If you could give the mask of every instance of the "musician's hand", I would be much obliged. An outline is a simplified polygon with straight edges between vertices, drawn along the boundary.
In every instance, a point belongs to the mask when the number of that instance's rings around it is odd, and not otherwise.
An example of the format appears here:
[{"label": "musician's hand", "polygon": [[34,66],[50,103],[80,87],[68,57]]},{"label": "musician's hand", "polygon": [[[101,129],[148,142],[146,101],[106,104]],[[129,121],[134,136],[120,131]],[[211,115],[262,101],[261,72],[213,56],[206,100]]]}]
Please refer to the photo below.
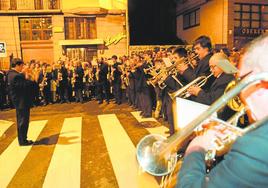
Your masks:
[{"label": "musician's hand", "polygon": [[188,65],[184,64],[180,64],[176,66],[177,69],[180,74],[183,74],[185,70],[189,69],[188,68]]},{"label": "musician's hand", "polygon": [[187,90],[191,95],[198,96],[199,93],[202,89],[200,87],[196,86],[192,86]]},{"label": "musician's hand", "polygon": [[195,137],[190,143],[186,150],[185,155],[186,156],[193,152],[207,152],[209,150],[213,149],[215,146],[214,140],[216,140],[217,136],[216,137],[216,132],[212,130],[208,130],[204,135]]}]

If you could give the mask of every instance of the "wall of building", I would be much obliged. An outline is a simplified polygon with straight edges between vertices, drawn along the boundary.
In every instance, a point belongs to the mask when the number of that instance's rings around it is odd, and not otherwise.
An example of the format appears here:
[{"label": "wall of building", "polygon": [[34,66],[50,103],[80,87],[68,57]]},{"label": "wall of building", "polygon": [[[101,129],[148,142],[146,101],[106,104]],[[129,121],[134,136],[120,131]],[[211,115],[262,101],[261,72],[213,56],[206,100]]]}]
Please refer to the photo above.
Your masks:
[{"label": "wall of building", "polygon": [[183,15],[178,16],[177,19],[177,36],[182,39],[187,41],[190,44],[198,37],[201,35],[207,35],[211,37],[213,45],[214,44],[227,44],[228,40],[227,34],[228,28],[228,0],[216,0],[214,1],[209,1],[208,3],[204,4],[200,7],[200,25],[195,27],[184,30],[183,29]]},{"label": "wall of building", "polygon": [[62,55],[62,46],[59,45],[59,40],[63,40],[65,39],[64,28],[64,16],[62,15],[54,15],[56,16],[52,16],[53,30],[53,39],[52,37],[53,42],[54,58],[54,62],[56,62]]},{"label": "wall of building", "polygon": [[62,6],[61,6],[63,10],[73,9],[75,7],[101,7],[107,9],[121,9],[125,10],[127,6],[127,0],[77,0],[73,1],[67,0],[62,0]]},{"label": "wall of building", "polygon": [[0,58],[1,65],[0,66],[0,70],[1,68],[8,69],[9,67],[9,55],[13,54],[14,57],[21,57],[20,39],[19,32],[18,17],[16,16],[0,16],[0,29],[1,27],[0,41],[2,41],[6,42],[7,48],[7,57],[5,58]]},{"label": "wall of building", "polygon": [[102,7],[108,9],[120,9],[125,10],[127,7],[127,0],[99,0],[99,4],[101,8]]},{"label": "wall of building", "polygon": [[[97,38],[103,39],[106,40],[107,38],[114,37],[119,34],[125,33],[124,24],[125,26],[125,16],[123,15],[108,15],[106,16],[98,16],[96,21],[97,23]],[[100,47],[98,53],[99,56],[102,56],[109,57],[113,55],[118,55],[118,56],[127,54],[127,42],[126,38],[125,38],[121,40],[116,44],[112,44],[107,47],[101,46]]]},{"label": "wall of building", "polygon": [[62,10],[67,10],[76,8],[81,7],[99,7],[99,0],[61,0],[61,6]]}]

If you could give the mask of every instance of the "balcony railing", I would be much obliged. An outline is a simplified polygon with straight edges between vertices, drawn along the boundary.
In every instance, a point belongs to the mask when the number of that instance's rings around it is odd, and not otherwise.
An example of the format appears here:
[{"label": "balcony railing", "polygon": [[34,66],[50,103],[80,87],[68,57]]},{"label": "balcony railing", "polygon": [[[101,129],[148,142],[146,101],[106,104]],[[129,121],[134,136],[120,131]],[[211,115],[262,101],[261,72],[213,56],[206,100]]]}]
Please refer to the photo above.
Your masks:
[{"label": "balcony railing", "polygon": [[0,10],[49,10],[60,9],[60,0],[0,0]]}]

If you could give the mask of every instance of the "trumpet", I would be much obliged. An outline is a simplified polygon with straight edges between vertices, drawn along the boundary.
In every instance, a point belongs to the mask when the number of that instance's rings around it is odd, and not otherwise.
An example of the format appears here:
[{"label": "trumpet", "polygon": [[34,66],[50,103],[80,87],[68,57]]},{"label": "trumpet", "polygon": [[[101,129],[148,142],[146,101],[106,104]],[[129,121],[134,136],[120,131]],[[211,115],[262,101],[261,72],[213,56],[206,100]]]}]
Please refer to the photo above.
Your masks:
[{"label": "trumpet", "polygon": [[200,76],[180,89],[174,92],[170,93],[169,94],[169,95],[173,101],[176,97],[187,98],[190,96],[190,95],[187,90],[192,86],[195,86],[193,85],[200,87],[204,86],[207,82],[208,79],[212,76],[213,76],[212,72],[210,75],[206,76]]},{"label": "trumpet", "polygon": [[[264,72],[255,75],[251,75],[245,78],[236,86],[231,90],[221,97],[215,102],[204,112],[191,122],[182,130],[176,133],[167,139],[163,136],[154,134],[145,136],[137,145],[137,159],[142,169],[152,175],[157,176],[163,176],[167,175],[174,170],[175,166],[177,162],[177,148],[183,145],[187,141],[189,140],[193,132],[197,128],[214,113],[222,108],[231,99],[238,94],[245,88],[249,86],[257,83],[262,80],[268,81],[268,72]],[[217,121],[234,131],[230,131],[230,135],[225,137],[217,143],[215,149],[221,149],[232,145],[239,136],[242,136],[251,131],[262,125],[268,121],[268,116],[264,120],[257,122],[253,124],[244,129],[237,128],[226,122],[219,120]]]}]

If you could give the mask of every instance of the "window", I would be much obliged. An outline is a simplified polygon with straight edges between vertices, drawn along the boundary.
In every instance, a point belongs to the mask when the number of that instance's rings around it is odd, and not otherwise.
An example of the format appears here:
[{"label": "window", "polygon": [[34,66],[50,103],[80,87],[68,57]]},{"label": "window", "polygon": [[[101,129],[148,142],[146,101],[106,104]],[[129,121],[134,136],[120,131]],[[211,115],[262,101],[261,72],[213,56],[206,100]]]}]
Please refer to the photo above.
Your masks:
[{"label": "window", "polygon": [[200,25],[200,9],[197,9],[195,10],[183,15],[183,27],[184,31],[186,29]]},{"label": "window", "polygon": [[20,32],[20,38],[22,41],[27,40],[50,40],[52,36],[52,22],[50,17],[38,17],[34,18],[19,18]]},{"label": "window", "polygon": [[35,10],[52,9],[60,9],[60,0],[0,0],[0,10]]},{"label": "window", "polygon": [[235,6],[235,16],[234,21],[236,29],[237,28],[242,27],[247,28],[266,29],[268,24],[268,5],[254,4],[250,4],[236,3]]},{"label": "window", "polygon": [[97,38],[96,33],[96,19],[91,17],[90,18],[86,17],[66,17],[64,21],[65,23],[65,39],[92,39]]}]

